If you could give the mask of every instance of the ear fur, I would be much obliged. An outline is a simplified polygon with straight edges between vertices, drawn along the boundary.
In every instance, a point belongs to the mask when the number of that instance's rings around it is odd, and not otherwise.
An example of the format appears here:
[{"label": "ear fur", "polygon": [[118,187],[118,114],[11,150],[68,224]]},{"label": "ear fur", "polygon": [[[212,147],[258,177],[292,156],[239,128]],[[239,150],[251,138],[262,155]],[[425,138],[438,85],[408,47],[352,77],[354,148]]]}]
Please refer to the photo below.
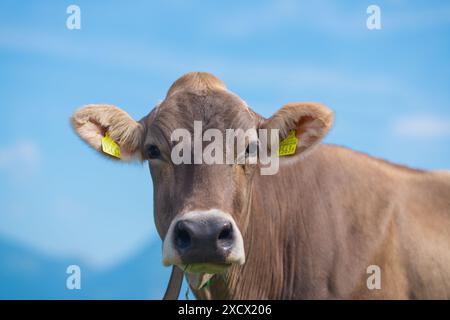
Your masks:
[{"label": "ear fur", "polygon": [[323,139],[332,126],[334,118],[333,112],[327,107],[319,103],[307,102],[301,102],[286,104],[271,117],[263,122],[262,127],[269,129],[279,129],[280,137],[281,140],[287,137],[291,130],[295,130],[298,141],[296,153],[301,153],[307,150],[311,150],[316,145]]},{"label": "ear fur", "polygon": [[139,152],[141,141],[143,134],[143,128],[141,124],[130,117],[126,112],[115,106],[102,104],[96,105],[92,104],[82,107],[73,113],[71,119],[71,123],[76,133],[89,145],[98,151],[102,153],[102,139],[107,132],[112,139],[118,144],[121,150],[122,159],[126,161],[137,157],[140,158]]}]

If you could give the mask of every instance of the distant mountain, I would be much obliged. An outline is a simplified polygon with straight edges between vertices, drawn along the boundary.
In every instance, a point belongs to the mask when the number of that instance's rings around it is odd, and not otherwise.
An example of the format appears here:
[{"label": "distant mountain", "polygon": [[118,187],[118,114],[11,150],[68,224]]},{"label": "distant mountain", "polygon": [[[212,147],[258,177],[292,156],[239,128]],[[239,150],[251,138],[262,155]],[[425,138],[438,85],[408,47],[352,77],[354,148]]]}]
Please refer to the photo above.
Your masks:
[{"label": "distant mountain", "polygon": [[[170,274],[170,268],[163,267],[161,263],[161,243],[158,241],[147,244],[137,253],[124,262],[107,270],[101,272],[93,270],[76,259],[62,259],[47,256],[23,245],[19,245],[14,242],[0,238],[0,299],[161,299],[167,284]],[[66,280],[68,276],[65,269],[72,264],[78,264],[81,269],[81,290],[70,290],[66,288]]]}]

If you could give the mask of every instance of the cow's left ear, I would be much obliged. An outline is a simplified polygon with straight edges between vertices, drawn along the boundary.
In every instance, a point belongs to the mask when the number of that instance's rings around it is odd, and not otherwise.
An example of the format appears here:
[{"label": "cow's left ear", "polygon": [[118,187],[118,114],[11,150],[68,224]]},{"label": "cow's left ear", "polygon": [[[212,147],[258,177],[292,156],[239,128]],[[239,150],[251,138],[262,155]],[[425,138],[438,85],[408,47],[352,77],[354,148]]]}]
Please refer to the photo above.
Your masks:
[{"label": "cow's left ear", "polygon": [[261,128],[274,129],[279,129],[280,141],[284,140],[293,129],[298,140],[295,154],[301,154],[308,150],[309,151],[323,139],[332,126],[334,117],[332,110],[325,106],[319,103],[307,102],[301,102],[297,103],[290,103],[284,106],[268,119],[263,121]]},{"label": "cow's left ear", "polygon": [[87,105],[74,112],[71,118],[72,125],[75,131],[85,142],[103,155],[115,159],[119,159],[124,161],[141,160],[140,146],[144,130],[142,125],[133,119],[124,110],[112,105]]}]

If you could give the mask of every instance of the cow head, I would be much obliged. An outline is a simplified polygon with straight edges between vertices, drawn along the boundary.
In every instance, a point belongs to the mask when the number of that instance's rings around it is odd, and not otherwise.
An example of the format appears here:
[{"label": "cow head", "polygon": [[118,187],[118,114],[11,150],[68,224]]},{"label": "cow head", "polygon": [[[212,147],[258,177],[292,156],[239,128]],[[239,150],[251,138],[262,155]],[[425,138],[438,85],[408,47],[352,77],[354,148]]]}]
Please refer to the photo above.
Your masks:
[{"label": "cow head", "polygon": [[[233,264],[242,265],[245,261],[244,240],[247,229],[253,178],[258,171],[259,164],[244,162],[230,164],[210,163],[188,163],[175,164],[172,157],[174,143],[172,135],[175,130],[181,128],[195,137],[195,122],[202,124],[201,134],[209,129],[223,134],[224,152],[229,150],[226,129],[241,129],[248,132],[261,128],[278,129],[282,140],[291,130],[295,130],[299,143],[296,156],[301,156],[319,142],[331,126],[332,114],[326,107],[311,103],[286,105],[271,118],[265,119],[254,112],[237,96],[228,90],[220,80],[207,73],[189,73],[176,81],[169,90],[165,99],[140,121],[136,121],[118,107],[107,105],[88,105],[75,112],[72,118],[72,124],[79,136],[97,151],[102,152],[102,140],[107,134],[117,144],[123,161],[139,160],[148,161],[154,187],[154,216],[157,230],[163,241],[163,264],[176,265],[191,273],[217,273],[225,270]],[[248,156],[250,146],[259,139],[256,135],[248,135],[245,140],[244,157]],[[237,159],[240,155],[237,150],[233,156]],[[207,144],[203,136],[202,147]],[[189,140],[183,143],[193,143]]]}]

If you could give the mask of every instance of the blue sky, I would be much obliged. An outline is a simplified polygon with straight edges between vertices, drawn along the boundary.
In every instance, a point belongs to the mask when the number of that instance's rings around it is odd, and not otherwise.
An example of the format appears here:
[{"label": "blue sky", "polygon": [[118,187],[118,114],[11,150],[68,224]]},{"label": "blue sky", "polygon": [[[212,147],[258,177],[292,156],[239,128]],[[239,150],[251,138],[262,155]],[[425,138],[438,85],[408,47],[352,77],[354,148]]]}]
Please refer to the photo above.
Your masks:
[{"label": "blue sky", "polygon": [[[415,167],[430,169],[450,168],[450,4],[442,1],[306,1],[132,1],[27,1],[7,1],[0,2],[0,165],[0,236],[56,257],[69,257],[101,270],[125,260],[149,242],[159,240],[153,224],[152,187],[147,165],[125,165],[105,160],[84,145],[71,131],[68,118],[76,108],[84,104],[105,102],[120,106],[137,119],[145,115],[162,98],[173,81],[186,72],[199,70],[214,73],[260,114],[268,117],[285,103],[295,101],[321,101],[337,112],[335,126],[325,141],[364,151],[375,156]],[[367,8],[371,3],[380,6],[382,30],[366,29]],[[68,30],[66,9],[71,3],[81,7],[81,30]]]}]

